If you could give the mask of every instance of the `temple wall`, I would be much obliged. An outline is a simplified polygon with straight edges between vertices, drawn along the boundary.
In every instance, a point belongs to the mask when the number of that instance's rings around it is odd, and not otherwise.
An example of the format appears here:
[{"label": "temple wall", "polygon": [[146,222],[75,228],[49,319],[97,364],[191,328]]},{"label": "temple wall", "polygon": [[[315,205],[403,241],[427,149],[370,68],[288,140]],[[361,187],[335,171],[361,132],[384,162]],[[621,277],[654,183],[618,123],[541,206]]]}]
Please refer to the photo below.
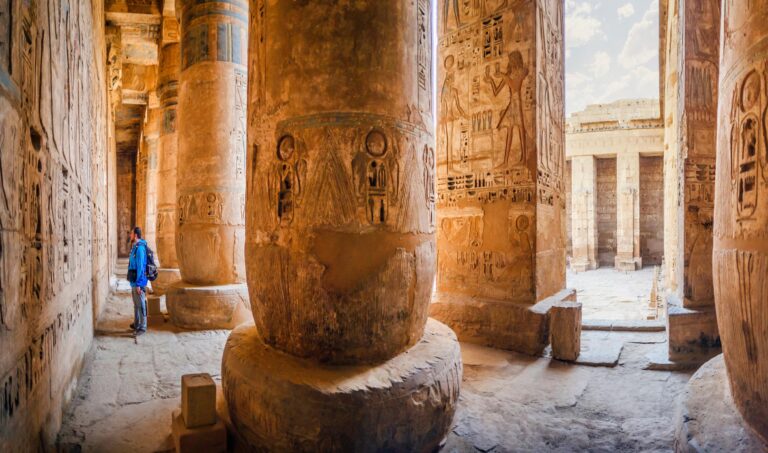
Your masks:
[{"label": "temple wall", "polygon": [[663,158],[659,156],[640,156],[640,249],[644,265],[661,265],[663,256]]},{"label": "temple wall", "polygon": [[92,301],[103,298],[107,290],[110,259],[107,228],[107,112],[104,45],[103,8],[100,2],[50,2],[7,0],[0,2],[0,196],[0,389],[0,451],[50,451],[61,421],[62,407],[72,395],[85,354],[92,340],[94,317],[100,309]]},{"label": "temple wall", "polygon": [[136,174],[137,169],[135,155],[130,153],[118,152],[116,156],[117,177],[115,181],[116,190],[117,216],[117,248],[118,256],[123,257],[127,257],[130,251],[130,243],[128,232],[136,221],[136,190],[135,183],[137,179]]},{"label": "temple wall", "polygon": [[596,189],[597,193],[596,214],[598,261],[600,266],[613,266],[616,254],[617,208],[616,187],[616,159],[596,159]]}]

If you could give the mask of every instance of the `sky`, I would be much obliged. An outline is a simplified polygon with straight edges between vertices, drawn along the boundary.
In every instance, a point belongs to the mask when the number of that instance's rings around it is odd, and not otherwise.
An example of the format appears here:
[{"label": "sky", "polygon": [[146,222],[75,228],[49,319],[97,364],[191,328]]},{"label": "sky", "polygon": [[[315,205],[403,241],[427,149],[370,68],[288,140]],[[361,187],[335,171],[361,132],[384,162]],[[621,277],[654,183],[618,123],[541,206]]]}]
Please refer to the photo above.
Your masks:
[{"label": "sky", "polygon": [[658,79],[658,29],[659,25],[658,0],[565,0],[566,54],[565,70],[566,86],[566,114],[583,110],[588,104],[603,103],[626,98],[659,98]]}]

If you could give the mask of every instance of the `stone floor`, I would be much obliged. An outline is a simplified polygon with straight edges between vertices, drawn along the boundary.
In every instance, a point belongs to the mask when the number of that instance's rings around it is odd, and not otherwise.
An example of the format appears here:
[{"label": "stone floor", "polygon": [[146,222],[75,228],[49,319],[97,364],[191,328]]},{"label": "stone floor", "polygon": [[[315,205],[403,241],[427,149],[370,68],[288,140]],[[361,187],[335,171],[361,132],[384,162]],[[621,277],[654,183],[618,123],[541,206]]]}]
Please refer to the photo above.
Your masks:
[{"label": "stone floor", "polygon": [[[673,418],[675,401],[689,378],[690,373],[643,370],[649,360],[645,356],[655,348],[665,348],[663,333],[584,332],[582,354],[584,363],[616,365],[612,367],[574,365],[466,344],[462,344],[465,368],[462,392],[454,427],[443,452],[577,451],[671,451],[673,442]],[[182,332],[168,325],[152,329],[135,344],[126,328],[133,318],[129,294],[112,295],[98,326],[96,339],[73,401],[67,411],[59,440],[62,451],[130,453],[170,450],[169,438],[171,411],[180,404],[180,376],[185,373],[208,372],[218,381],[220,377],[220,360],[228,331]]]},{"label": "stone floor", "polygon": [[621,272],[609,266],[590,271],[577,273],[567,270],[567,287],[577,290],[577,300],[582,303],[583,309],[582,315],[584,320],[614,320],[635,321],[646,320],[649,313],[649,300],[655,272],[655,267],[646,267],[636,272]]}]

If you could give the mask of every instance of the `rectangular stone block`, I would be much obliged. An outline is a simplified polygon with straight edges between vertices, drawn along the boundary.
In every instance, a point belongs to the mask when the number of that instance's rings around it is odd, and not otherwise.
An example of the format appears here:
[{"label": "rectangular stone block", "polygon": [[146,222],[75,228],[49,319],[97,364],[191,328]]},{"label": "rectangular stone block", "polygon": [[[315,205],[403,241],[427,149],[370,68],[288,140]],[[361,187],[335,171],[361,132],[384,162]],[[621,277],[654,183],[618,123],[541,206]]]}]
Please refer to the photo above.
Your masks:
[{"label": "rectangular stone block", "polygon": [[147,325],[150,327],[158,327],[164,325],[166,321],[165,316],[162,314],[156,314],[154,315],[150,314],[147,318]]},{"label": "rectangular stone block", "polygon": [[177,409],[173,412],[172,419],[172,435],[176,453],[225,453],[227,450],[227,434],[225,425],[223,421],[219,420],[213,424],[197,428],[186,427],[181,410]]},{"label": "rectangular stone block", "polygon": [[147,314],[151,316],[152,315],[162,315],[162,308],[163,296],[157,296],[153,295],[147,297]]},{"label": "rectangular stone block", "polygon": [[216,423],[217,419],[216,412],[216,387],[214,382],[209,374],[204,373],[202,374],[190,374],[182,376],[182,414],[186,428],[196,428]]},{"label": "rectangular stone block", "polygon": [[580,340],[582,327],[581,323],[582,319],[582,307],[581,303],[575,302],[556,302],[550,310],[550,332],[552,348],[552,355],[555,359],[569,361],[574,361],[579,357],[580,351]]}]

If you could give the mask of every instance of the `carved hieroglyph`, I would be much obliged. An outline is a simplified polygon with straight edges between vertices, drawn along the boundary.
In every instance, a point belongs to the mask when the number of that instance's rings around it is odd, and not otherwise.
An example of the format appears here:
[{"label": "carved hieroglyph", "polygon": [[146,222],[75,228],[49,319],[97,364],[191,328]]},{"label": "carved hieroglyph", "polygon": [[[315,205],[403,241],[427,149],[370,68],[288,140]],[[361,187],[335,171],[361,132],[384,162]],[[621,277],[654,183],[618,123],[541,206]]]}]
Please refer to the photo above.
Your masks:
[{"label": "carved hieroglyph", "polygon": [[563,110],[563,6],[561,1],[492,1],[466,2],[443,0],[439,11],[438,112],[437,149],[438,187],[438,290],[442,292],[532,304],[561,290],[565,283],[564,195]]},{"label": "carved hieroglyph", "polygon": [[[278,451],[433,451],[449,429],[457,401],[462,371],[457,339],[449,328],[427,317],[435,270],[435,199],[432,76],[431,2],[363,0],[352,3],[324,0],[297,2],[252,0],[249,53],[249,140],[247,196],[247,269],[255,326],[243,325],[230,334],[222,365],[222,383],[233,423],[250,447]],[[302,408],[283,404],[289,398]]]},{"label": "carved hieroglyph", "polygon": [[768,42],[768,9],[763,3],[726,0],[723,4],[723,38],[718,119],[714,243],[713,266],[718,320],[724,355],[734,400],[749,424],[768,442],[768,277],[768,164]]},{"label": "carved hieroglyph", "polygon": [[93,316],[99,312],[93,301],[108,292],[108,261],[106,188],[106,70],[103,23],[104,11],[101,2],[78,1],[0,0],[0,390],[0,451],[52,450],[64,402],[71,392],[93,335]]}]

